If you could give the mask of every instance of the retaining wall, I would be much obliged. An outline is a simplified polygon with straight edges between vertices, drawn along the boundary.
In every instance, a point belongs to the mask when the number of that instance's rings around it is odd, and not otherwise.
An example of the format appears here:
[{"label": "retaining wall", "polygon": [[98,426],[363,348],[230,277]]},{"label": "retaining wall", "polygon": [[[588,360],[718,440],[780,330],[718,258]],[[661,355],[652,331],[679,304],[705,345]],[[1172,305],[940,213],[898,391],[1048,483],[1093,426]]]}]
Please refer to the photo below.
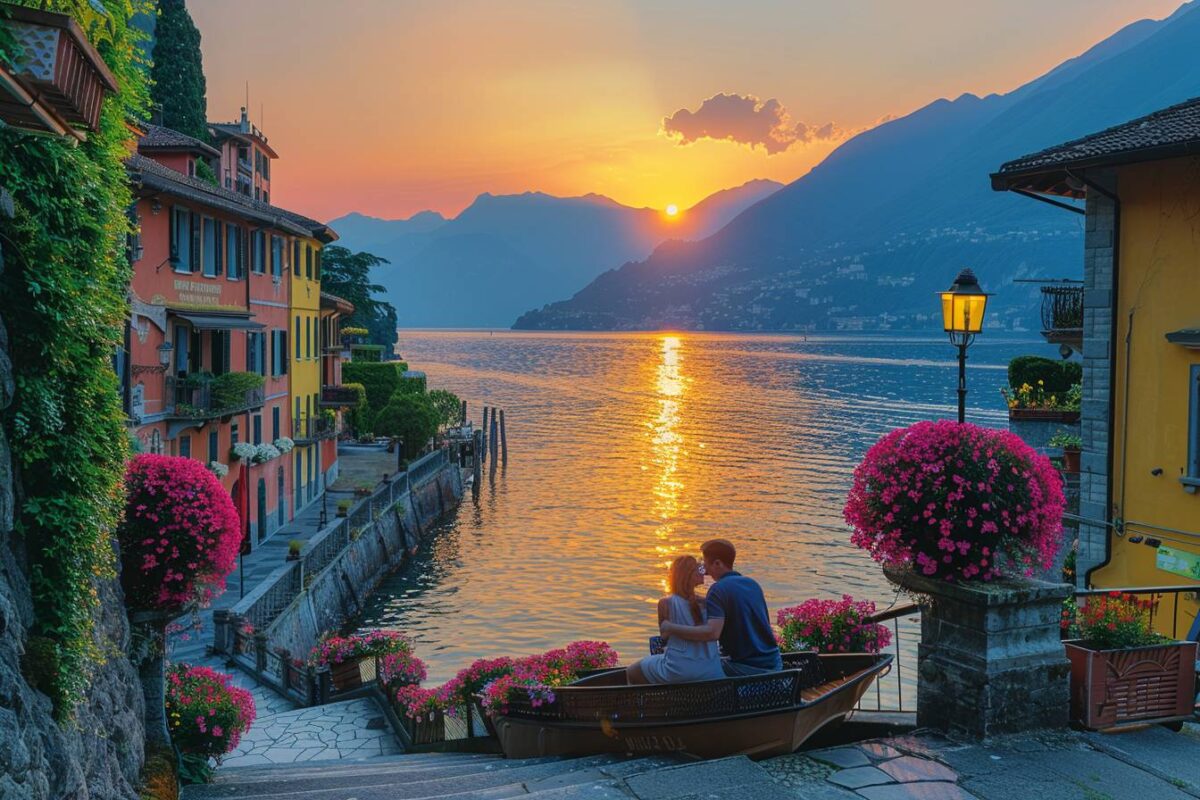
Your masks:
[{"label": "retaining wall", "polygon": [[461,473],[455,464],[449,464],[419,485],[414,485],[389,508],[381,511],[371,523],[361,529],[332,563],[318,574],[304,579],[308,586],[270,625],[266,632],[269,647],[275,650],[282,649],[296,657],[305,657],[324,633],[337,631],[361,612],[366,601],[386,576],[399,567],[418,550],[422,540],[442,515],[456,507],[464,494]]}]

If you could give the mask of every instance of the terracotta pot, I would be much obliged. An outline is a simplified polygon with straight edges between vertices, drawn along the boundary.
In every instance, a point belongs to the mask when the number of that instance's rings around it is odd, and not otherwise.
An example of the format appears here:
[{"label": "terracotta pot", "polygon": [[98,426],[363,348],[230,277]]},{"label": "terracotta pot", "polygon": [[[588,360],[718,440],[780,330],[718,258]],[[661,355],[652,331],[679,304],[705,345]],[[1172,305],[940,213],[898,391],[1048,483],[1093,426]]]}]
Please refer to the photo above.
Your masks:
[{"label": "terracotta pot", "polygon": [[1098,650],[1090,648],[1082,639],[1064,642],[1070,665],[1071,720],[1089,729],[1098,730],[1137,724],[1172,722],[1190,720],[1193,712],[1197,642],[1178,642],[1119,650]]},{"label": "terracotta pot", "polygon": [[363,685],[360,662],[357,658],[343,663],[330,665],[331,681],[336,692],[346,692],[359,688]]},{"label": "terracotta pot", "polygon": [[1080,472],[1080,456],[1081,450],[1077,447],[1063,447],[1063,472],[1071,474],[1076,474]]}]

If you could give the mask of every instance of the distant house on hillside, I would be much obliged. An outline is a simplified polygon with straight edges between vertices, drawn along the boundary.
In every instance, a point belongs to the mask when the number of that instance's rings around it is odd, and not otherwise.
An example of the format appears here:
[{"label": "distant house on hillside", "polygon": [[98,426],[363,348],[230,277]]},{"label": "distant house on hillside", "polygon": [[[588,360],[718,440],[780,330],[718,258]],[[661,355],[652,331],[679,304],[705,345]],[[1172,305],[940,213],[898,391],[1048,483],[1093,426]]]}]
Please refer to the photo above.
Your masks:
[{"label": "distant house on hillside", "polygon": [[[1099,587],[1200,584],[1200,235],[1200,102],[1197,98],[1085,137],[1005,163],[992,177],[993,188],[1062,203],[1054,198],[1085,200],[1086,230],[1084,243],[1082,455],[1079,580]],[[1195,601],[1180,600],[1178,626],[1180,635],[1197,628]],[[1174,601],[1167,597],[1160,608],[1158,625],[1170,633]]]}]

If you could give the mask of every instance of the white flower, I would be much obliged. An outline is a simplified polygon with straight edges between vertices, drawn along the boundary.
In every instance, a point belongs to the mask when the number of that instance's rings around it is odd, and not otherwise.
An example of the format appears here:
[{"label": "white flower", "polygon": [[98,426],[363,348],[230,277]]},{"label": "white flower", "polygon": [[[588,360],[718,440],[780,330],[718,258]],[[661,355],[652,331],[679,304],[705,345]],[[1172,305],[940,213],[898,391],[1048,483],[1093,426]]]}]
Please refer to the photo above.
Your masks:
[{"label": "white flower", "polygon": [[247,442],[240,442],[232,446],[231,454],[234,460],[245,460],[252,459],[258,454],[258,447],[251,443]]},{"label": "white flower", "polygon": [[286,453],[291,451],[294,447],[294,442],[291,438],[285,437],[280,437],[274,441],[273,446],[281,453]]},{"label": "white flower", "polygon": [[265,443],[257,446],[254,460],[258,463],[262,463],[271,460],[280,456],[281,452],[273,444]]},{"label": "white flower", "polygon": [[229,473],[229,466],[219,461],[210,461],[207,466],[209,470],[213,472],[218,478],[223,478]]}]

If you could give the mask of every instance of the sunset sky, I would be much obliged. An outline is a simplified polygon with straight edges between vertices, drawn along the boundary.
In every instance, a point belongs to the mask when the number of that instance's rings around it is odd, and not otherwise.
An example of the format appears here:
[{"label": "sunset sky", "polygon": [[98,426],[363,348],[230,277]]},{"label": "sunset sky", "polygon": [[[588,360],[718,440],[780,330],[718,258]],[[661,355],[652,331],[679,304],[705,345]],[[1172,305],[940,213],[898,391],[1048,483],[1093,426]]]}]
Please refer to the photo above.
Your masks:
[{"label": "sunset sky", "polygon": [[273,201],[326,220],[350,211],[397,219],[428,208],[453,216],[481,192],[508,193],[537,190],[563,196],[599,192],[627,205],[686,208],[716,190],[761,177],[787,182],[804,174],[849,134],[942,97],[1009,91],[1137,19],[1170,15],[1180,0],[883,0],[843,3],[790,0],[342,0],[191,0],[188,5],[202,35],[210,120],[236,119],[249,85],[251,120],[261,125],[281,157],[273,174]]}]

